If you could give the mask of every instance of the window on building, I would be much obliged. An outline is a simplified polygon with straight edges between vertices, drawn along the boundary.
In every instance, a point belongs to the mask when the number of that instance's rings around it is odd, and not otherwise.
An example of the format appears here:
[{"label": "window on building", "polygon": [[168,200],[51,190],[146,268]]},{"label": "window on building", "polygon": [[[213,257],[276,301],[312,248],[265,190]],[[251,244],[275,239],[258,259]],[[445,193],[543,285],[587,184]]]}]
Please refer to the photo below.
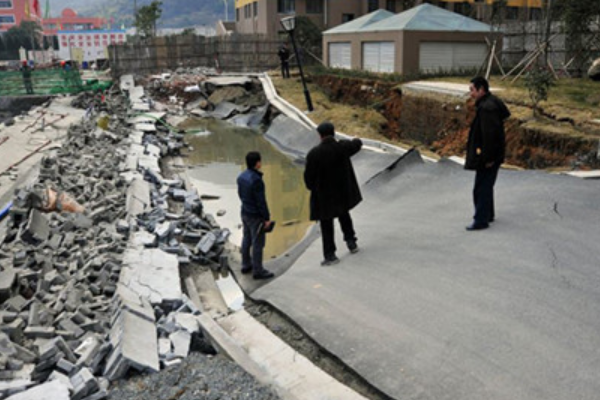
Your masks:
[{"label": "window on building", "polygon": [[295,11],[295,0],[278,0],[278,13],[294,13]]},{"label": "window on building", "polygon": [[387,10],[391,12],[396,13],[396,1],[394,0],[387,0],[386,3],[386,10]]},{"label": "window on building", "polygon": [[355,15],[353,14],[342,14],[342,23],[345,23],[351,21],[355,18]]},{"label": "window on building", "polygon": [[0,9],[9,9],[13,8],[12,0],[0,0]]},{"label": "window on building", "polygon": [[13,24],[15,23],[15,19],[14,15],[0,15],[0,24]]},{"label": "window on building", "polygon": [[517,20],[519,17],[519,8],[517,7],[507,7],[506,10],[506,19],[509,20]]},{"label": "window on building", "polygon": [[454,10],[455,12],[466,16],[470,16],[471,15],[472,7],[470,4],[465,2],[466,3],[459,3],[455,4],[455,8]]},{"label": "window on building", "polygon": [[238,8],[236,8],[236,21],[238,21],[239,23],[240,19],[240,9]]},{"label": "window on building", "polygon": [[379,9],[379,0],[368,0],[368,11],[369,13]]},{"label": "window on building", "polygon": [[258,16],[258,2],[256,1],[254,2],[253,3],[253,16],[256,17]]},{"label": "window on building", "polygon": [[323,0],[307,0],[306,5],[306,12],[309,14],[322,14],[323,12]]},{"label": "window on building", "polygon": [[532,8],[528,11],[530,11],[529,18],[530,20],[534,20],[536,21],[541,20],[542,14],[541,9],[539,8]]}]

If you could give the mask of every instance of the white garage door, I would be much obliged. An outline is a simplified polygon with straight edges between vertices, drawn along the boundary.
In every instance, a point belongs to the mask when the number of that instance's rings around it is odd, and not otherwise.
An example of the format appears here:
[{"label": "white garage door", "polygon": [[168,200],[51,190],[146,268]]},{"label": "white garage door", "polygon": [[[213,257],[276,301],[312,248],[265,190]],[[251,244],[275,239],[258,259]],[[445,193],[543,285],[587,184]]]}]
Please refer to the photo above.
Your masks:
[{"label": "white garage door", "polygon": [[329,66],[335,68],[340,68],[351,69],[351,46],[349,42],[341,42],[339,43],[329,43]]},{"label": "white garage door", "polygon": [[420,52],[419,63],[421,72],[436,72],[442,70],[454,70],[462,68],[479,68],[483,63],[486,57],[488,49],[487,44],[475,43],[456,43],[434,42],[425,42],[420,44]]},{"label": "white garage door", "polygon": [[363,69],[366,70],[376,72],[385,72],[390,73],[394,72],[395,58],[395,42],[370,42],[368,43],[363,43],[362,50]]}]

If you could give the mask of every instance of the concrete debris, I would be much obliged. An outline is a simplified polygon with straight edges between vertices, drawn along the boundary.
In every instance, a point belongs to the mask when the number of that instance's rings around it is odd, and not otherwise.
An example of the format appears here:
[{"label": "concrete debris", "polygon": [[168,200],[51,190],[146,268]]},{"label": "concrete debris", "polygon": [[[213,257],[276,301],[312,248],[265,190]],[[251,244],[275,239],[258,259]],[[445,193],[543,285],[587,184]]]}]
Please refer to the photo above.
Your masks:
[{"label": "concrete debris", "polygon": [[38,400],[42,399],[46,400],[68,400],[70,399],[68,386],[67,386],[59,380],[53,380],[35,387],[9,397],[5,400]]},{"label": "concrete debris", "polygon": [[[149,112],[139,116],[128,115],[131,109],[146,112],[156,105],[130,77],[122,77],[121,86],[130,96],[121,95],[115,86],[107,95],[82,94],[72,101],[73,106],[88,110],[86,118],[71,127],[61,146],[46,155],[41,162],[39,179],[15,192],[2,244],[2,264],[0,268],[0,398],[15,400],[41,399],[56,400],[66,399],[99,400],[107,397],[109,382],[126,376],[130,370],[157,372],[161,367],[176,364],[193,349],[209,349],[195,318],[199,311],[181,291],[179,265],[220,265],[228,231],[219,227],[213,217],[204,213],[201,197],[180,179],[166,179],[160,168],[161,157],[177,155],[185,145],[181,134],[155,122],[166,114]],[[80,214],[63,213],[67,200],[81,207]],[[211,93],[200,83],[200,92],[188,93],[206,100]],[[56,206],[44,209],[52,192]],[[241,107],[234,104],[237,113]]]}]

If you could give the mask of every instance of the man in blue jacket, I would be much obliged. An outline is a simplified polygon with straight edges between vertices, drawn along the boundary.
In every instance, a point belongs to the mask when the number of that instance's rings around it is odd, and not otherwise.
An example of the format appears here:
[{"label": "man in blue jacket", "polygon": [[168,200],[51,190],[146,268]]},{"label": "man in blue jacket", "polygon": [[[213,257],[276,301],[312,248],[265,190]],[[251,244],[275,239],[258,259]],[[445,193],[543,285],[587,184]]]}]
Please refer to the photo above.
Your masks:
[{"label": "man in blue jacket", "polygon": [[246,274],[253,272],[253,279],[267,279],[271,278],[275,275],[263,267],[263,251],[265,244],[265,231],[269,229],[272,223],[265,195],[265,187],[260,170],[261,168],[261,157],[260,153],[253,151],[246,154],[246,161],[247,169],[238,176],[237,180],[238,194],[242,203],[241,214],[243,224],[242,259],[242,266],[241,273]]}]

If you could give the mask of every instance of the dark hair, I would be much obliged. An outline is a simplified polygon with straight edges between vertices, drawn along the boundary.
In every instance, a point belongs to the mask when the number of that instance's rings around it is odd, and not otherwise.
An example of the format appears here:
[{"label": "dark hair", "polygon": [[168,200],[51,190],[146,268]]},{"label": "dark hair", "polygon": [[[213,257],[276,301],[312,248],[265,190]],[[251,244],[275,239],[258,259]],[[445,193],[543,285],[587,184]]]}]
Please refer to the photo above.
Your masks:
[{"label": "dark hair", "polygon": [[245,160],[246,160],[246,165],[248,169],[254,169],[259,161],[261,161],[261,157],[260,153],[255,151],[250,151],[252,152],[247,153]]},{"label": "dark hair", "polygon": [[336,135],[335,134],[335,129],[333,124],[329,122],[322,122],[317,128],[317,130],[321,137],[332,136]]},{"label": "dark hair", "polygon": [[474,78],[470,81],[477,90],[484,88],[484,92],[489,92],[489,84],[487,80],[483,77],[479,76]]}]

